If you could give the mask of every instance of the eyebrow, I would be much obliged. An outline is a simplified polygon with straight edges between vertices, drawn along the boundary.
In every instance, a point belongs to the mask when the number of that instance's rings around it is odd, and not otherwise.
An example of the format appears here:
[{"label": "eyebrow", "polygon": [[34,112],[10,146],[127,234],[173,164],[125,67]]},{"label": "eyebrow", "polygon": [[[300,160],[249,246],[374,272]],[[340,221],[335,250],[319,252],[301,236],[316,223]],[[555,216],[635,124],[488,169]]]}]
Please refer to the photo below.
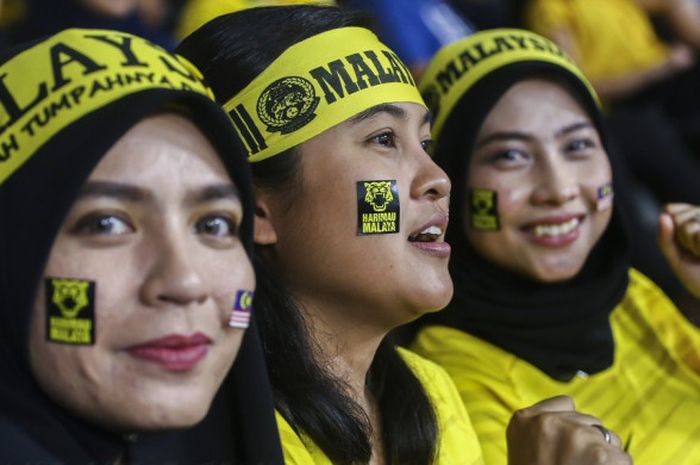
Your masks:
[{"label": "eyebrow", "polygon": [[578,130],[588,128],[593,128],[593,126],[590,122],[586,121],[576,123],[572,124],[563,128],[556,133],[556,136],[560,136],[565,135]]},{"label": "eyebrow", "polygon": [[189,191],[186,195],[186,203],[195,205],[218,200],[239,200],[240,198],[239,192],[235,185],[230,183],[226,183],[224,184],[211,185],[199,190]]},{"label": "eyebrow", "polygon": [[[148,202],[155,202],[154,195],[147,190],[139,187],[128,184],[104,181],[89,181],[84,185],[77,198],[102,197],[107,197],[131,203]],[[235,185],[230,183],[224,183],[207,186],[201,189],[188,190],[185,196],[185,202],[191,205],[195,205],[217,200],[230,199],[239,200],[239,192]]]},{"label": "eyebrow", "polygon": [[120,183],[101,181],[88,181],[82,188],[77,198],[98,197],[108,197],[132,203],[148,200],[152,200],[152,195],[147,191],[141,188],[131,185]]},{"label": "eyebrow", "polygon": [[[504,140],[512,140],[514,139],[524,141],[531,141],[535,139],[534,136],[526,133],[515,131],[500,131],[488,135],[482,139],[476,144],[476,148],[479,148],[492,142]],[[555,137],[559,137],[585,128],[591,128],[594,126],[589,122],[582,122],[574,123],[559,130],[555,133]]]},{"label": "eyebrow", "polygon": [[534,137],[528,134],[520,132],[512,131],[501,131],[490,134],[476,143],[476,149],[482,147],[490,143],[495,141],[508,140],[513,140],[513,139],[525,141],[530,141],[534,139]]},{"label": "eyebrow", "polygon": [[[372,107],[350,118],[351,124],[356,124],[373,117],[381,113],[386,113],[397,118],[405,119],[409,118],[407,112],[402,108],[390,103],[384,103]],[[430,112],[426,111],[423,118],[422,124],[430,123],[432,120],[432,116]]]}]

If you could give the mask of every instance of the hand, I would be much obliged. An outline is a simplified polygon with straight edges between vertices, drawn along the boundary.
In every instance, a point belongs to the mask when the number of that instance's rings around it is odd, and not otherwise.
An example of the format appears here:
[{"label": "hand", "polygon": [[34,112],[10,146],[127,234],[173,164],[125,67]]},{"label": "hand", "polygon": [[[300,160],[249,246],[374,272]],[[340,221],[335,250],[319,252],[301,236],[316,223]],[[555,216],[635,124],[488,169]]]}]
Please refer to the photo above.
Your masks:
[{"label": "hand", "polygon": [[576,412],[573,400],[566,396],[558,396],[538,403],[528,408],[515,412],[507,428],[508,465],[632,465],[632,458],[620,448],[620,438],[610,430],[610,443],[607,443],[603,431],[591,425],[602,425],[598,419],[592,416]]},{"label": "hand", "polygon": [[659,221],[659,227],[658,244],[677,277],[692,294],[700,299],[700,207],[688,204],[677,203],[666,205]]},{"label": "hand", "polygon": [[668,57],[668,64],[673,71],[680,71],[688,69],[695,64],[695,53],[693,48],[682,43],[677,43],[672,46]]}]

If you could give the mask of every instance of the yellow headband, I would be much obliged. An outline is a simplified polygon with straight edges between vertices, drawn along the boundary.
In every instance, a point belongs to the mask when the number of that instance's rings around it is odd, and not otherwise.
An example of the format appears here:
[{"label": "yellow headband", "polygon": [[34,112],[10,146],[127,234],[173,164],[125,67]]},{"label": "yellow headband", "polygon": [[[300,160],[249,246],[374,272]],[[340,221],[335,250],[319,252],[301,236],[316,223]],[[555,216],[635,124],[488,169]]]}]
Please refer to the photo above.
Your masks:
[{"label": "yellow headband", "polygon": [[433,114],[433,137],[437,139],[448,117],[462,96],[476,83],[485,76],[499,68],[515,63],[532,61],[549,63],[565,69],[578,78],[586,87],[596,102],[600,106],[598,97],[592,86],[573,62],[556,44],[543,37],[528,31],[516,29],[496,29],[476,33],[441,49],[431,61],[420,82],[420,89]]},{"label": "yellow headband", "polygon": [[243,90],[224,105],[249,151],[249,161],[257,162],[278,154],[312,138],[326,130],[376,105],[393,102],[411,102],[425,106],[408,69],[393,52],[380,42],[371,31],[355,26],[327,31],[295,44],[282,54]]},{"label": "yellow headband", "polygon": [[130,94],[150,89],[185,89],[212,97],[210,90],[203,83],[201,74],[186,59],[171,54],[147,40],[126,33],[104,30],[70,29],[59,33],[19,53],[0,66],[0,185],[48,141],[66,127],[92,112]]}]

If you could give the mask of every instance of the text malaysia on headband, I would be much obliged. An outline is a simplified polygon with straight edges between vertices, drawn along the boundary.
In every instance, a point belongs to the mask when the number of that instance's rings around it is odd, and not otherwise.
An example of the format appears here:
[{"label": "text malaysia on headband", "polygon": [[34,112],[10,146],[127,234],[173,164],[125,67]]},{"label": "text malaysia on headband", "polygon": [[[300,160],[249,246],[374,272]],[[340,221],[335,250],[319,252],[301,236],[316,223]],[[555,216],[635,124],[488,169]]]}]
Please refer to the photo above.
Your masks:
[{"label": "text malaysia on headband", "polygon": [[480,32],[444,47],[436,55],[424,73],[419,86],[422,94],[432,113],[433,119],[432,136],[437,139],[449,115],[465,93],[482,78],[499,68],[515,63],[532,61],[549,63],[565,69],[579,79],[600,106],[597,95],[592,86],[573,62],[555,43],[543,37],[525,30],[513,29],[495,29]]},{"label": "text malaysia on headband", "polygon": [[96,110],[129,94],[150,89],[187,89],[213,98],[210,89],[204,85],[201,73],[185,59],[171,54],[147,40],[125,33],[105,30],[69,29],[57,34],[11,58],[0,66],[0,185],[50,139],[73,122]]},{"label": "text malaysia on headband", "polygon": [[378,104],[394,102],[410,102],[425,106],[409,70],[394,53],[378,40],[371,31],[358,27],[337,28],[319,34],[291,46],[243,90],[224,105],[249,152],[249,161],[257,162],[281,153]]}]

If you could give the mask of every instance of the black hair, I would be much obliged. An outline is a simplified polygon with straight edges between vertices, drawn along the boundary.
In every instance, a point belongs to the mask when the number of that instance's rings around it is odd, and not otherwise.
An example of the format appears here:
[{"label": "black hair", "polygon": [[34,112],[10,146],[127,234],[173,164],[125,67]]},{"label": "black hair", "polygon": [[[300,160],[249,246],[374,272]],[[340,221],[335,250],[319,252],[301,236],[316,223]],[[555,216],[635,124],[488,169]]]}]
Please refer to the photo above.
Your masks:
[{"label": "black hair", "polygon": [[[313,440],[335,465],[366,463],[371,459],[370,422],[362,407],[349,396],[346,383],[321,366],[316,356],[318,352],[299,305],[285,288],[284,283],[257,253],[255,263],[258,279],[255,306],[272,383],[276,408],[297,432],[302,432]],[[360,14],[332,7],[300,6],[254,8],[214,19],[185,39],[177,51],[198,66],[211,86],[219,103],[223,104],[239,92],[291,45],[328,30],[345,27],[368,27],[370,21]],[[386,337],[379,346],[366,377],[366,387],[379,405],[384,455],[387,464],[432,465],[436,454],[437,430],[436,416],[430,401],[420,382],[398,353],[390,337]],[[252,165],[255,186],[284,192],[293,203],[294,190],[300,183],[300,153],[295,147],[287,152]]]}]

